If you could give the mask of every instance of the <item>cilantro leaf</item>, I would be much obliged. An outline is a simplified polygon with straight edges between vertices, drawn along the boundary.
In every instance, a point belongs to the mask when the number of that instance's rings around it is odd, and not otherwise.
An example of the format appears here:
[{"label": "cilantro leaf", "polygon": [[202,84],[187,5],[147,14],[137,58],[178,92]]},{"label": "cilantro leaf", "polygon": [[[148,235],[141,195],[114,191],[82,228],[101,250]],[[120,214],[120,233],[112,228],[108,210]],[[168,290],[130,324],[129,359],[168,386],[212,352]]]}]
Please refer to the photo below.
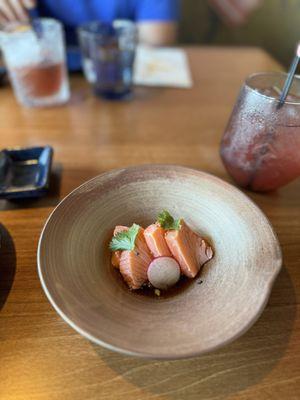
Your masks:
[{"label": "cilantro leaf", "polygon": [[133,250],[135,246],[135,240],[140,228],[140,226],[136,224],[134,224],[126,231],[120,232],[113,237],[109,245],[109,247],[111,251],[124,250]]},{"label": "cilantro leaf", "polygon": [[168,211],[164,210],[158,215],[158,219],[157,221],[163,229],[170,230],[179,230],[181,226],[180,219],[175,220]]}]

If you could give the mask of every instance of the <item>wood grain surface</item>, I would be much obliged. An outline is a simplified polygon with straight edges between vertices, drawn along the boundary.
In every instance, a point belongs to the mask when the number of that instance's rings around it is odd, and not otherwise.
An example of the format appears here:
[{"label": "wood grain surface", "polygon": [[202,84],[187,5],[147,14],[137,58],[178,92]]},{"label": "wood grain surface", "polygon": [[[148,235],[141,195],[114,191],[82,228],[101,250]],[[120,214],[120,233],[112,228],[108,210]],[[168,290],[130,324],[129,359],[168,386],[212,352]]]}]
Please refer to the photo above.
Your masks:
[{"label": "wood grain surface", "polygon": [[279,70],[280,66],[260,49],[194,48],[188,50],[195,85],[192,90],[138,88],[133,101],[122,103],[105,102],[92,97],[82,77],[72,77],[73,95],[71,104],[65,107],[41,110],[22,109],[16,103],[10,89],[0,89],[0,147],[25,146],[51,144],[55,152],[51,192],[46,198],[36,201],[17,204],[0,201],[1,243],[0,274],[0,400],[20,400],[145,399],[173,400],[190,399],[221,400],[226,399],[239,400],[300,399],[300,328],[299,305],[300,279],[300,180],[296,181],[274,193],[266,195],[248,193],[267,215],[278,235],[283,252],[284,266],[276,282],[266,309],[257,323],[242,337],[223,349],[199,358],[167,362],[149,361],[123,356],[95,346],[76,333],[56,314],[43,293],[36,271],[36,252],[38,239],[43,225],[50,212],[60,199],[84,181],[109,169],[144,163],[175,163],[201,169],[230,181],[217,154],[220,139],[240,86],[247,74],[257,71]]}]

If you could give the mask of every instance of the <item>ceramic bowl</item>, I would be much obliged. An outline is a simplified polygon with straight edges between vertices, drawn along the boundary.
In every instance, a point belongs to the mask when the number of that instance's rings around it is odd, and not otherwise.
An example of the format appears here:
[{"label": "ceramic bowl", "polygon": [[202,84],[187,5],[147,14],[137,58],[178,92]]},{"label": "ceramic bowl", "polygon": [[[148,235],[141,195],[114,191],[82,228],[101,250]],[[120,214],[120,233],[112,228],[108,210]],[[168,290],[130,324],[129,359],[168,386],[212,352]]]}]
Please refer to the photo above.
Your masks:
[{"label": "ceramic bowl", "polygon": [[[211,175],[184,167],[168,165],[149,165],[111,171],[86,182],[70,194],[58,205],[49,218],[42,232],[38,249],[38,271],[45,293],[55,309],[63,319],[83,336],[95,343],[126,354],[162,359],[172,359],[196,356],[223,346],[243,334],[257,319],[266,305],[273,283],[281,267],[281,251],[276,237],[268,220],[256,205],[238,189]],[[130,225],[135,222],[145,226],[155,220],[157,215],[162,209],[167,209],[176,217],[183,217],[191,227],[209,239],[215,251],[215,257],[204,266],[198,278],[193,280],[185,289],[170,297],[149,297],[130,291],[110,264],[110,256],[107,246],[115,224]]]}]

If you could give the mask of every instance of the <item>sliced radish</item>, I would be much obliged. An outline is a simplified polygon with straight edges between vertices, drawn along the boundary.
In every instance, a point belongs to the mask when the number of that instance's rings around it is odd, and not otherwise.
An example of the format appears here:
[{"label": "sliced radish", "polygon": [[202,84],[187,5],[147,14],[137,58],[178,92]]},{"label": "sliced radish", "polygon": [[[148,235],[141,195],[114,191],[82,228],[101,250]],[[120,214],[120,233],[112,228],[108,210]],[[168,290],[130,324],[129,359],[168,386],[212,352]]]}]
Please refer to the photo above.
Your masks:
[{"label": "sliced radish", "polygon": [[147,272],[148,278],[150,282],[155,288],[162,289],[167,289],[176,284],[180,277],[180,269],[179,265],[173,258],[169,257],[160,257],[153,260],[150,264]]}]

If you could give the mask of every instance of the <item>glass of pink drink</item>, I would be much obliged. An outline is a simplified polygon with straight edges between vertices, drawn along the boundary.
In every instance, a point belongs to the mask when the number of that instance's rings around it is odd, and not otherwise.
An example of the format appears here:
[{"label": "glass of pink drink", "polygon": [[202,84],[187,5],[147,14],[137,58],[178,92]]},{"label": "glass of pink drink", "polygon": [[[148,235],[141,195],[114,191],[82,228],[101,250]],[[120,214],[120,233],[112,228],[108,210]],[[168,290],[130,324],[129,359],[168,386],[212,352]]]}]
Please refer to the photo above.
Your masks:
[{"label": "glass of pink drink", "polygon": [[227,171],[240,186],[255,191],[269,191],[277,189],[300,176],[300,77],[295,76],[290,92],[283,106],[279,107],[279,97],[286,78],[286,73],[257,73],[247,78],[242,88],[224,133],[221,144],[220,154]]}]

